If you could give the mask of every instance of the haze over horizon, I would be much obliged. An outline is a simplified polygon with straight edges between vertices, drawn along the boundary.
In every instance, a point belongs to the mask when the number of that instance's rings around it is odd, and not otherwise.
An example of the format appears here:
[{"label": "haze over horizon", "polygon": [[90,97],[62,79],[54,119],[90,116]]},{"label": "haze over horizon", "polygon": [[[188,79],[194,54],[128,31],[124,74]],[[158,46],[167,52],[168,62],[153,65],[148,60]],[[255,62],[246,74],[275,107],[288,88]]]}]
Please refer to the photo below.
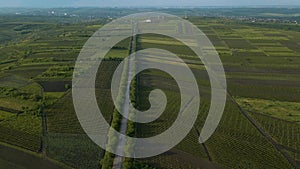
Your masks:
[{"label": "haze over horizon", "polygon": [[0,7],[40,7],[45,8],[50,7],[48,8],[55,7],[180,7],[195,6],[193,7],[210,6],[216,6],[216,7],[220,6],[224,7],[226,6],[230,7],[239,6],[300,6],[300,0],[290,0],[286,1],[282,0],[247,0],[243,1],[235,0],[212,0],[208,1],[198,0],[189,1],[169,0],[163,0],[165,1],[159,0],[144,1],[138,0],[102,0],[54,0],[45,2],[40,0],[18,0],[8,1],[0,0]]}]

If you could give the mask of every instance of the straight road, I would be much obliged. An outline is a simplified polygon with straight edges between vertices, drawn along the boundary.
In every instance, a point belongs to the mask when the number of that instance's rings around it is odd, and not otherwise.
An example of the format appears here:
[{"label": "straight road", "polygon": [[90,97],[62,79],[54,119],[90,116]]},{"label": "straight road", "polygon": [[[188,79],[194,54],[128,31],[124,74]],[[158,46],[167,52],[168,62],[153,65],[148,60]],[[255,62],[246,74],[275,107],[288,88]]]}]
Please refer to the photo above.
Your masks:
[{"label": "straight road", "polygon": [[[130,84],[132,77],[133,72],[132,71],[133,58],[130,56],[129,55],[128,63],[128,74],[126,86],[125,97],[125,102],[123,108],[123,117],[121,121],[120,133],[126,135],[128,119],[124,117],[128,117],[129,113],[130,92]],[[126,140],[121,134],[118,140],[119,140],[117,147],[117,150],[118,154],[123,154],[123,150],[126,142]],[[116,156],[113,163],[113,169],[121,169],[124,158],[124,157],[115,155]],[[136,25],[135,23],[133,27],[132,38],[130,44],[130,49],[129,54],[130,55],[135,52],[135,45],[134,34],[136,29]]]}]

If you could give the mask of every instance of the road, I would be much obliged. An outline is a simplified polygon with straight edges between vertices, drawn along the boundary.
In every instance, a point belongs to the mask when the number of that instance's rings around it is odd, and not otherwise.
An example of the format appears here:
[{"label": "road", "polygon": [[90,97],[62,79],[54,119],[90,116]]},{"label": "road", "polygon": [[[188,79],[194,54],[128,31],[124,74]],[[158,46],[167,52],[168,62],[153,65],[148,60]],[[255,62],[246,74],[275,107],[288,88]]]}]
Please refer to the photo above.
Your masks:
[{"label": "road", "polygon": [[[125,102],[123,108],[123,117],[121,121],[120,132],[121,133],[125,135],[126,135],[128,119],[124,117],[128,117],[129,113],[130,92],[130,84],[132,77],[133,72],[132,71],[133,58],[130,56],[129,55],[128,64],[128,74],[126,86],[125,97]],[[117,150],[118,154],[121,154],[121,156],[117,156],[116,154],[113,164],[113,169],[121,169],[124,158],[122,157],[123,151],[126,141],[126,140],[121,134],[118,140],[119,140],[117,147]],[[132,38],[130,44],[130,49],[129,53],[130,55],[135,52],[135,42],[134,38]],[[136,29],[136,23],[133,27],[132,37],[135,37],[133,36]]]}]

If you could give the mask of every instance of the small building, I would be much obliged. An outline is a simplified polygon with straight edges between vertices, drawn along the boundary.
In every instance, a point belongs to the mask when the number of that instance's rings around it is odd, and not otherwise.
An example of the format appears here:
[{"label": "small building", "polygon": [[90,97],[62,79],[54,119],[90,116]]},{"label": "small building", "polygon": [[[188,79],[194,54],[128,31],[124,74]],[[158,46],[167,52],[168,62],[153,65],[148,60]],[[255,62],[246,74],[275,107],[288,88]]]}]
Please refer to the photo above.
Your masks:
[{"label": "small building", "polygon": [[153,21],[150,19],[148,19],[143,22],[147,23],[151,23]]}]

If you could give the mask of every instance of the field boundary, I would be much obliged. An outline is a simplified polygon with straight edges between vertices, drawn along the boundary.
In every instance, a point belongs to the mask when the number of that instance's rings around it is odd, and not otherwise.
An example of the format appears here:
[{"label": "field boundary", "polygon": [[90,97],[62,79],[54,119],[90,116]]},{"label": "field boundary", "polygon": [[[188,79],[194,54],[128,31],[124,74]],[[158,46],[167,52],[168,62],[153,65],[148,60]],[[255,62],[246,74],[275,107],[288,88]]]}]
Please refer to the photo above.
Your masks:
[{"label": "field boundary", "polygon": [[[209,161],[212,161],[212,159],[209,152],[207,147],[204,142],[200,144],[202,145],[204,152],[205,152],[207,156]],[[200,136],[200,132],[195,126],[194,128],[196,131],[198,138]]]},{"label": "field boundary", "polygon": [[23,111],[18,110],[5,107],[0,106],[0,110],[11,113],[16,114],[21,114],[25,112]]},{"label": "field boundary", "polygon": [[275,149],[280,152],[291,165],[296,168],[299,167],[295,160],[290,157],[286,152],[282,151],[282,148],[280,144],[279,144],[258,125],[255,120],[250,117],[247,112],[247,111],[242,108],[236,101],[232,96],[230,92],[228,90],[227,92],[229,97],[238,108],[245,118],[261,133],[264,138],[268,140],[268,142],[272,144]]},{"label": "field boundary", "polygon": [[46,160],[54,164],[55,164],[61,168],[68,169],[72,169],[72,168],[68,166],[63,163],[57,161],[53,159],[46,157],[47,158],[43,158],[43,156],[39,153],[34,152],[17,146],[9,144],[4,142],[0,142],[0,147],[2,146],[7,148],[15,150],[37,158],[41,160]]}]

